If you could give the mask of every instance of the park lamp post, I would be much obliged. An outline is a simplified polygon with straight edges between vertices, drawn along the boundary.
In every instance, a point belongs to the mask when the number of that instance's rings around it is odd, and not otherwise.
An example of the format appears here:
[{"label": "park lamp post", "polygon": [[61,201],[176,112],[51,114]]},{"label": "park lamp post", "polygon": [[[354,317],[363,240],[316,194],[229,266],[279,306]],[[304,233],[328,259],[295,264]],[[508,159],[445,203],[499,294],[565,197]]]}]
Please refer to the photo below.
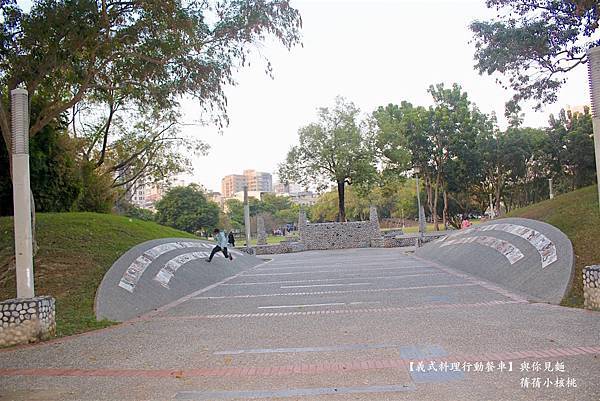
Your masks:
[{"label": "park lamp post", "polygon": [[[589,81],[591,98],[592,114],[593,127],[594,137],[595,155],[597,178],[597,184],[600,179],[600,45],[592,48],[588,49],[587,53],[588,57],[588,63]],[[599,203],[600,205],[600,185],[598,185]]]},{"label": "park lamp post", "polygon": [[244,220],[245,230],[246,244],[246,248],[249,249],[250,247],[251,234],[250,219],[249,203],[248,192],[248,186],[244,185],[243,189],[244,199]]},{"label": "park lamp post", "polygon": [[424,230],[424,213],[422,210],[420,198],[420,192],[419,179],[420,167],[414,167],[413,170],[415,174],[416,182],[416,189],[417,201],[418,211],[419,231],[419,235],[417,241],[417,247],[421,246],[423,242]]},{"label": "park lamp post", "polygon": [[11,91],[12,142],[12,173],[15,245],[17,292],[17,298],[34,298],[33,254],[31,212],[31,203],[29,157],[29,128],[28,93],[26,89],[18,88]]}]

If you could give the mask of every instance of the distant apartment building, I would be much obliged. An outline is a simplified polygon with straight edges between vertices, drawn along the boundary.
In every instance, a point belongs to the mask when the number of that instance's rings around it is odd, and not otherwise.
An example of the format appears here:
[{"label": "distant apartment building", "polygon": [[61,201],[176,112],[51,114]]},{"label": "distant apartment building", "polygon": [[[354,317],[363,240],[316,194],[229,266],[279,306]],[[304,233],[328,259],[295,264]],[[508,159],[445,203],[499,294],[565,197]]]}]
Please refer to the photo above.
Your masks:
[{"label": "distant apartment building", "polygon": [[238,175],[234,174],[226,176],[222,179],[222,184],[221,193],[223,198],[233,198],[237,192],[243,191],[244,186],[248,185],[248,191],[257,192],[272,192],[272,176],[270,173],[260,172],[253,170],[244,170],[243,175]]},{"label": "distant apartment building", "polygon": [[231,198],[236,192],[243,191],[243,188],[246,183],[246,177],[243,175],[229,175],[222,178],[222,183],[221,194],[223,198]]},{"label": "distant apartment building", "polygon": [[303,206],[310,206],[314,205],[317,201],[319,196],[311,191],[305,191],[301,192],[298,192],[290,195],[290,199],[292,203],[297,204]]},{"label": "distant apartment building", "polygon": [[155,205],[158,201],[160,201],[168,189],[163,185],[142,181],[127,191],[129,202],[137,207],[150,210],[156,212]]},{"label": "distant apartment building", "polygon": [[302,188],[300,185],[293,183],[278,183],[274,185],[274,192],[279,195],[293,195],[302,192]]},{"label": "distant apartment building", "polygon": [[253,170],[244,170],[243,174],[244,174],[249,191],[268,192],[273,192],[272,177],[271,173],[260,172]]},{"label": "distant apartment building", "polygon": [[[248,191],[248,197],[250,198],[254,198],[258,200],[262,200],[262,195],[266,192],[260,191]],[[240,191],[235,193],[231,198],[236,199],[242,202],[244,201],[244,191]]]},{"label": "distant apartment building", "polygon": [[565,110],[566,112],[570,112],[573,114],[577,113],[584,114],[585,114],[585,109],[588,109],[588,112],[591,113],[591,106],[589,105],[577,105],[573,106],[569,105],[566,105]]}]

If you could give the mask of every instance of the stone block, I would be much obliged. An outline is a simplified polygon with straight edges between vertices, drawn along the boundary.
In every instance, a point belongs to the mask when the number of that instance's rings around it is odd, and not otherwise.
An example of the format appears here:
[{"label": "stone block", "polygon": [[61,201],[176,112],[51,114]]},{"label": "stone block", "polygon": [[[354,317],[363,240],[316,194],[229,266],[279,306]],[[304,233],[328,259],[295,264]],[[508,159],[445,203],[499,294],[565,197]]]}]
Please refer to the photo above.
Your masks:
[{"label": "stone block", "polygon": [[263,216],[257,216],[257,245],[264,245],[268,244],[266,239],[267,237],[265,229],[264,220]]}]

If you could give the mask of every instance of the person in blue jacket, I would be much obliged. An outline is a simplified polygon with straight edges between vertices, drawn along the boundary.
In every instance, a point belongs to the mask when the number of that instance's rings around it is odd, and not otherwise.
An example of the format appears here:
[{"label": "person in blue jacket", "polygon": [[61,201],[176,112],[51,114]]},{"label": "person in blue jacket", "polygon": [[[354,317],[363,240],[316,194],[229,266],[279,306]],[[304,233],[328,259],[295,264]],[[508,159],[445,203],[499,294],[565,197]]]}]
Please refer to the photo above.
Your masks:
[{"label": "person in blue jacket", "polygon": [[222,232],[218,229],[214,228],[213,235],[215,240],[217,244],[212,250],[210,256],[206,261],[210,263],[212,259],[217,252],[222,251],[225,257],[231,260],[234,260],[230,252],[229,254],[227,248],[228,244],[228,240],[224,232]]}]

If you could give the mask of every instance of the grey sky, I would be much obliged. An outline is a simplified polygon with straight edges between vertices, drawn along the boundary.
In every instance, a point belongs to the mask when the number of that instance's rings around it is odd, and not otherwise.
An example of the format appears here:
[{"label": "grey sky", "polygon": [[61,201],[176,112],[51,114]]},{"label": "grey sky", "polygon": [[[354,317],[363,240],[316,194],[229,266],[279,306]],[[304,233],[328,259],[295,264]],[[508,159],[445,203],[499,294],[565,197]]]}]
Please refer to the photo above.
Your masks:
[{"label": "grey sky", "polygon": [[[298,128],[316,120],[316,107],[332,105],[335,95],[341,95],[356,103],[365,114],[378,106],[408,100],[414,104],[427,105],[432,102],[426,90],[430,84],[458,82],[469,94],[471,99],[485,112],[496,111],[503,127],[504,102],[511,96],[495,83],[493,77],[481,76],[473,69],[473,45],[468,43],[472,36],[467,26],[473,19],[485,19],[494,14],[484,6],[484,0],[442,1],[423,0],[417,1],[321,1],[295,0],[291,3],[300,10],[303,20],[303,46],[288,52],[279,45],[266,45],[259,51],[273,62],[276,77],[273,81],[264,74],[264,64],[257,61],[236,75],[239,85],[228,90],[230,125],[221,136],[212,128],[189,128],[188,132],[199,135],[212,146],[210,154],[195,161],[195,172],[191,180],[201,183],[209,189],[220,191],[220,180],[225,175],[251,169],[274,172],[278,163],[283,160],[289,147],[296,142]],[[571,73],[567,86],[560,94],[558,103],[538,113],[526,109],[526,125],[544,126],[551,112],[555,113],[563,106],[589,103],[586,69],[582,66]],[[186,106],[186,118],[194,119],[195,107],[190,102]]]}]

